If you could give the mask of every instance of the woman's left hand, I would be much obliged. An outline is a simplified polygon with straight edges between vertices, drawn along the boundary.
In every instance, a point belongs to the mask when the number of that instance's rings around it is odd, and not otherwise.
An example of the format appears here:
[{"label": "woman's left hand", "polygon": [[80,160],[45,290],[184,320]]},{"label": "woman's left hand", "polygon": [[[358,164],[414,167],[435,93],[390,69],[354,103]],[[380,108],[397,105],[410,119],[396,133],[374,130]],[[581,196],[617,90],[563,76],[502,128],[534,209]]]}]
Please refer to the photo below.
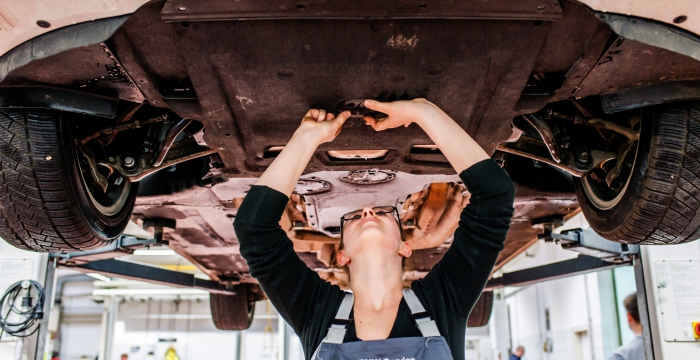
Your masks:
[{"label": "woman's left hand", "polygon": [[350,111],[344,111],[336,116],[331,113],[327,113],[323,110],[311,109],[307,113],[303,119],[299,128],[297,129],[296,134],[308,136],[315,141],[317,145],[334,140],[340,132],[344,123],[351,114]]},{"label": "woman's left hand", "polygon": [[384,113],[389,116],[383,119],[379,119],[369,116],[364,117],[365,124],[373,127],[375,131],[380,131],[403,126],[407,127],[412,123],[416,123],[422,127],[425,119],[437,116],[444,113],[437,106],[425,99],[421,98],[417,98],[412,100],[403,100],[386,103],[368,99],[364,103],[366,108]]}]

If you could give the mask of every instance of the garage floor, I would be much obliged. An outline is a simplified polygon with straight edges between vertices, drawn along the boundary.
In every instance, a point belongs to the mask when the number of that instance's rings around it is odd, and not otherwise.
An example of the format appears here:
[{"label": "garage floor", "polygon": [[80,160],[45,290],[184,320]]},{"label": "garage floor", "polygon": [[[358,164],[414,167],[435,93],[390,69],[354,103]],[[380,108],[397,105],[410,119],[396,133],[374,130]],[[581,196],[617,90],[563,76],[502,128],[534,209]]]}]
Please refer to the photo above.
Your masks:
[{"label": "garage floor", "polygon": [[[245,359],[304,359],[298,338],[267,301],[258,301],[252,326],[247,331],[221,331],[216,329],[211,319],[206,291],[188,288],[177,288],[136,281],[83,273],[68,269],[57,269],[56,296],[51,316],[53,320],[46,347],[58,359],[122,359],[123,354],[129,360],[169,359],[174,352],[181,360],[216,358]],[[633,268],[628,266],[519,287],[508,287],[496,290],[492,315],[488,326],[467,329],[466,359],[494,360],[506,358],[518,345],[525,348],[525,359],[607,359],[615,348],[631,340],[634,336],[627,324],[622,298],[636,291]],[[4,288],[17,278],[32,278],[35,265],[44,260],[37,254],[20,251],[3,244],[3,256],[0,260],[0,284]],[[573,258],[577,255],[552,243],[538,242],[509,263],[502,271],[511,272],[541,264]],[[179,271],[196,273],[196,268],[172,251],[150,250],[127,256],[127,260]],[[22,352],[28,353],[27,345],[12,336],[4,335],[0,344],[0,359],[14,359]],[[582,226],[581,220],[577,218],[570,222],[571,227]],[[21,268],[22,261],[32,263]]]}]

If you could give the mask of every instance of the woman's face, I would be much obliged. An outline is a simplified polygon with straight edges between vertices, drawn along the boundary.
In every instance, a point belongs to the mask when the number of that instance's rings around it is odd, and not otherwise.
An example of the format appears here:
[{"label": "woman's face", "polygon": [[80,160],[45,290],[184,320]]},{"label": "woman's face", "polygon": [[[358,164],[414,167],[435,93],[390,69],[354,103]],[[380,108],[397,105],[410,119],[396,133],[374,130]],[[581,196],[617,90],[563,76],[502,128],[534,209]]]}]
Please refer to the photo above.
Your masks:
[{"label": "woman's face", "polygon": [[389,255],[398,254],[406,257],[410,256],[410,248],[401,238],[401,233],[397,221],[392,212],[388,212],[378,207],[374,208],[369,206],[360,210],[343,223],[343,250],[339,251],[338,261],[341,266],[345,265],[354,257],[366,251],[369,251],[374,253],[385,252]]}]

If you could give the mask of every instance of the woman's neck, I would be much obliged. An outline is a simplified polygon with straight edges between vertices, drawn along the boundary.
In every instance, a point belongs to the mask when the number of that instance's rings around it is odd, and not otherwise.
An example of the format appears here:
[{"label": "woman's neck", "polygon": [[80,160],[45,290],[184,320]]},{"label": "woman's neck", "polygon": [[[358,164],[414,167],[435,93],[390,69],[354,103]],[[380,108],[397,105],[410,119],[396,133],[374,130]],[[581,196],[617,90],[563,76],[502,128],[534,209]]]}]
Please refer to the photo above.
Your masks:
[{"label": "woman's neck", "polygon": [[392,261],[386,261],[386,257],[373,259],[371,256],[360,259],[353,259],[353,263],[351,266],[351,282],[350,286],[355,296],[355,307],[360,307],[366,311],[370,311],[380,312],[385,309],[390,309],[395,310],[396,305],[401,301],[403,285],[401,262],[401,258],[398,257]]}]

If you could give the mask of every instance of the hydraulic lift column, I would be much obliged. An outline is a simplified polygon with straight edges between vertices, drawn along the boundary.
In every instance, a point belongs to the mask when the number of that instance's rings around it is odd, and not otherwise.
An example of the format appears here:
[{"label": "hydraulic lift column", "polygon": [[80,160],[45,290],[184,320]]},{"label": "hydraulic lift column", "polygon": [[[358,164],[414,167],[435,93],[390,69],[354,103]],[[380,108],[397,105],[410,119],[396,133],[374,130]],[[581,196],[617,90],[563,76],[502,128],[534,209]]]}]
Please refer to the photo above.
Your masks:
[{"label": "hydraulic lift column", "polygon": [[635,272],[637,283],[638,299],[647,359],[664,360],[687,359],[700,359],[700,330],[697,325],[700,321],[700,241],[685,244],[658,246],[641,246],[641,261],[635,262]]}]

